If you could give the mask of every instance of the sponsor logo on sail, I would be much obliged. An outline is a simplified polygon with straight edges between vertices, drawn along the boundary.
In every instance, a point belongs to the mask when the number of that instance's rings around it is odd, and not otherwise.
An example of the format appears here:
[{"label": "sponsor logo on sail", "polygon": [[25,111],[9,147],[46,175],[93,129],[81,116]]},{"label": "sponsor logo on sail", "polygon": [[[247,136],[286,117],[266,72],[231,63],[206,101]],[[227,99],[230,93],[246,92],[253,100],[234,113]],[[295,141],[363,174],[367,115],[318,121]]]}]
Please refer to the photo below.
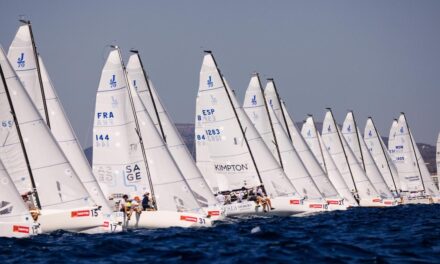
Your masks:
[{"label": "sponsor logo on sail", "polygon": [[22,52],[20,56],[17,60],[18,68],[24,68],[25,66],[24,52],[23,54]]},{"label": "sponsor logo on sail", "polygon": [[370,129],[368,134],[370,138],[371,136],[372,138],[372,131]]},{"label": "sponsor logo on sail", "polygon": [[219,164],[217,164],[214,166],[216,171],[223,172],[237,172],[241,171],[248,170],[248,164],[229,164],[225,165]]},{"label": "sponsor logo on sail", "polygon": [[307,133],[307,136],[310,137],[311,137],[311,130],[309,129]]},{"label": "sponsor logo on sail", "polygon": [[113,73],[111,80],[110,78],[110,82],[109,83],[111,88],[115,88],[117,84],[115,75]]},{"label": "sponsor logo on sail", "polygon": [[26,226],[13,225],[13,232],[22,233],[26,233],[28,234],[30,232],[30,228]]},{"label": "sponsor logo on sail", "polygon": [[137,90],[138,90],[137,83],[137,81],[135,80],[133,80],[133,87]]},{"label": "sponsor logo on sail", "polygon": [[212,76],[211,75],[208,77],[207,84],[209,88],[212,88],[214,84],[212,80]]},{"label": "sponsor logo on sail", "polygon": [[256,95],[254,95],[251,99],[252,106],[253,104],[254,106],[258,104],[257,103]]},{"label": "sponsor logo on sail", "polygon": [[347,131],[350,132],[351,132],[351,126],[350,124],[347,128]]},{"label": "sponsor logo on sail", "polygon": [[328,132],[331,132],[331,126],[329,125],[327,129]]},{"label": "sponsor logo on sail", "polygon": [[401,132],[399,133],[404,133],[404,128],[402,126],[399,131]]}]

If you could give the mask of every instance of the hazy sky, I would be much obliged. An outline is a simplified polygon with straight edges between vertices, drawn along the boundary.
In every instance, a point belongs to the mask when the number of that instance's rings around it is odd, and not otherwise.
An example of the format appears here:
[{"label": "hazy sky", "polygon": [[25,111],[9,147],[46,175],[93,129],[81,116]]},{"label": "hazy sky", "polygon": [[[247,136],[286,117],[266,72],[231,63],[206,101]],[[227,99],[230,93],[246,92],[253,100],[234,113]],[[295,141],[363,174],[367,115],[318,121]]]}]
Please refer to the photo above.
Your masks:
[{"label": "hazy sky", "polygon": [[312,113],[317,121],[322,121],[326,107],[332,107],[339,123],[343,122],[347,109],[353,109],[362,132],[367,117],[372,115],[381,134],[387,137],[391,122],[401,111],[405,111],[417,142],[434,144],[440,129],[439,107],[440,91],[440,1],[206,1],[35,1],[3,0],[0,4],[0,42],[7,51],[19,25],[19,14],[32,21],[37,48],[42,56],[60,98],[75,130],[84,147],[90,146],[95,97],[102,67],[106,58],[109,44],[119,44],[126,59],[130,48],[139,49],[147,71],[175,122],[193,122],[199,74],[204,49],[212,49],[221,69],[241,101],[253,71],[258,71],[263,78],[274,77],[282,97],[295,121],[302,121],[307,113]]}]

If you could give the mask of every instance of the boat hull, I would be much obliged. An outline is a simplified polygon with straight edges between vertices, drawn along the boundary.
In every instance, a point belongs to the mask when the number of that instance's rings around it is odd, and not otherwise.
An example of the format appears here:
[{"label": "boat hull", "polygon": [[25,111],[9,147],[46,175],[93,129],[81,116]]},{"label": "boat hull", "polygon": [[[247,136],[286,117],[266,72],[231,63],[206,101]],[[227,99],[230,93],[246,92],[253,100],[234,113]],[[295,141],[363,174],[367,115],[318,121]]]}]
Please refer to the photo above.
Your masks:
[{"label": "boat hull", "polygon": [[211,227],[213,221],[209,218],[204,215],[196,213],[179,212],[165,211],[144,211],[139,214],[133,213],[129,221],[125,215],[124,226],[126,228],[159,228],[180,227],[184,228],[197,227]]},{"label": "boat hull", "polygon": [[360,206],[363,207],[388,207],[397,206],[398,204],[397,200],[393,199],[388,199],[374,198],[372,199],[361,199],[360,202]]},{"label": "boat hull", "polygon": [[46,209],[42,209],[38,218],[38,222],[43,233],[49,233],[58,230],[62,230],[74,232],[80,232],[89,229],[95,228],[101,226],[103,223],[103,217],[102,213],[98,208],[94,207],[88,207],[86,208],[81,208],[68,210]]},{"label": "boat hull", "polygon": [[0,222],[0,237],[19,238],[30,237],[28,236],[36,235],[38,232],[38,227],[31,223],[27,222],[17,222],[19,223],[11,222]]}]

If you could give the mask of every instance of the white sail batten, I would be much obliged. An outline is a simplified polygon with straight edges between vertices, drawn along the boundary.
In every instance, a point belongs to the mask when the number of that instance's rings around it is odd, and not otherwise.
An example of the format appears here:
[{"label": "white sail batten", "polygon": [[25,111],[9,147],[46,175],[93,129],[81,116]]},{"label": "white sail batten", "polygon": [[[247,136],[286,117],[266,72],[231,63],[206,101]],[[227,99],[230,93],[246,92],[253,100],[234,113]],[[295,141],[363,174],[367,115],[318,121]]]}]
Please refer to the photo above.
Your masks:
[{"label": "white sail batten", "polygon": [[[64,154],[26,91],[19,80],[2,49],[1,48],[0,61],[4,76],[6,80],[7,87],[1,86],[0,95],[2,103],[7,101],[7,88],[11,97],[12,106],[7,103],[11,108],[13,107],[23,139],[23,144],[29,159],[29,163],[36,186],[40,203],[42,208],[53,209],[64,209],[88,206],[92,205],[92,200],[78,177],[78,176]],[[13,120],[11,114],[12,110],[0,112],[1,120]],[[4,163],[5,167],[9,171],[8,166],[16,165]],[[30,184],[27,190],[30,191],[34,189]],[[14,123],[13,127],[16,128]]]},{"label": "white sail batten", "polygon": [[400,189],[400,181],[398,177],[397,170],[391,160],[382,139],[378,133],[373,121],[371,117],[367,120],[364,132],[364,139],[369,151],[373,158],[388,187],[392,192],[397,194]]},{"label": "white sail batten", "polygon": [[[201,110],[196,115],[197,120],[203,125],[205,131],[200,138],[208,143],[210,156],[216,173],[223,175],[226,180],[227,185],[225,190],[256,187],[263,184],[267,194],[274,197],[291,195],[296,191],[269,150],[242,108],[237,103],[233,93],[226,87],[212,55],[208,53],[204,57],[200,74],[199,91],[197,101]],[[197,140],[199,135],[195,135]]]},{"label": "white sail batten", "polygon": [[301,196],[311,199],[323,199],[322,195],[318,189],[310,175],[294,148],[288,136],[275,115],[272,109],[267,107],[266,102],[258,75],[253,75],[245,94],[243,105],[244,110],[252,122],[271,152],[283,169],[287,176]]},{"label": "white sail batten", "polygon": [[349,147],[338,127],[337,127],[331,111],[328,111],[325,116],[322,131],[322,139],[327,149],[335,162],[336,165],[343,177],[347,185],[348,185],[352,192],[356,192],[359,196],[361,206],[364,201],[370,201],[379,196],[373,185],[372,185],[351,149]]},{"label": "white sail batten", "polygon": [[127,76],[130,84],[136,91],[148,112],[150,117],[156,128],[162,137],[181,172],[199,203],[205,206],[215,204],[216,202],[214,196],[196,165],[192,157],[178,131],[161,101],[151,81],[145,74],[138,54],[134,54],[130,56],[127,66]]},{"label": "white sail batten", "polygon": [[323,168],[326,172],[329,178],[332,182],[339,194],[349,205],[353,206],[357,206],[357,203],[352,194],[348,186],[344,180],[336,165],[324,144],[318,131],[317,131],[313,117],[309,116],[303,124],[301,132],[303,137],[306,141],[314,155],[315,155]]},{"label": "white sail batten", "polygon": [[269,79],[264,90],[264,95],[265,93],[267,103],[273,110],[279,122],[289,136],[295,150],[299,156],[318,189],[325,198],[337,198],[338,193],[335,187],[329,179],[324,170],[320,166],[318,161],[311,151],[287,110],[284,103],[278,95],[273,78]]},{"label": "white sail batten", "polygon": [[379,194],[383,198],[391,198],[393,197],[388,187],[371,154],[368,149],[364,140],[360,133],[354,118],[353,112],[348,112],[344,121],[342,129],[342,133],[348,145],[355,155],[357,160],[364,170],[366,175]]}]

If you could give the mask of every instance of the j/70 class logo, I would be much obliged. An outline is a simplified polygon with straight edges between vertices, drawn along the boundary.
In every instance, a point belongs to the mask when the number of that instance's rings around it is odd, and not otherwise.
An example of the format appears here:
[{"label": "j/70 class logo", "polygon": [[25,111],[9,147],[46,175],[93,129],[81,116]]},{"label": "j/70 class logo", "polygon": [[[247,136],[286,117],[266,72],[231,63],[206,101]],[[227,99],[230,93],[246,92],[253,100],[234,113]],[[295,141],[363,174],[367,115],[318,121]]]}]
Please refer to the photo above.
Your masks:
[{"label": "j/70 class logo", "polygon": [[110,80],[109,85],[110,83],[110,88],[115,88],[117,84],[115,75],[113,74],[111,79]]},{"label": "j/70 class logo", "polygon": [[21,53],[20,58],[19,56],[17,60],[18,68],[24,68],[25,66],[25,64],[24,53]]}]

